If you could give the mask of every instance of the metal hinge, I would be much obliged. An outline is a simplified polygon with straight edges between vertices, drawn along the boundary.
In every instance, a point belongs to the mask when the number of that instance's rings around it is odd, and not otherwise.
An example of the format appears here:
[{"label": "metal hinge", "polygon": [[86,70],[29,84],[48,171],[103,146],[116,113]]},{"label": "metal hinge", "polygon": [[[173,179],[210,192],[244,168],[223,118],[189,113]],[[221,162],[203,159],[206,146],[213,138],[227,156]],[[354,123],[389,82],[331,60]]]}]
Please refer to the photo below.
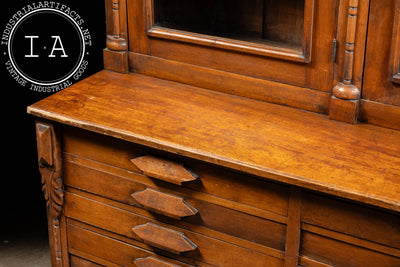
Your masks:
[{"label": "metal hinge", "polygon": [[336,61],[337,47],[338,42],[337,42],[336,38],[333,39],[332,48],[332,52],[331,57],[333,62],[335,62]]}]

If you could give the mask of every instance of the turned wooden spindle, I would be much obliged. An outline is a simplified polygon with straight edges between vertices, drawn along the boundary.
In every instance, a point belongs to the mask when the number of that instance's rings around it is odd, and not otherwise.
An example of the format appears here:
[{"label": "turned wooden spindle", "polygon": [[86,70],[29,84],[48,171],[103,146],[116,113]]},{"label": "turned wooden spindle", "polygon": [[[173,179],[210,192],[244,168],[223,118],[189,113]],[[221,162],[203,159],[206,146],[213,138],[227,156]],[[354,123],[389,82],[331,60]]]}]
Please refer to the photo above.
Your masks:
[{"label": "turned wooden spindle", "polygon": [[349,0],[348,17],[346,33],[343,67],[343,75],[342,82],[338,82],[334,87],[332,93],[333,93],[330,104],[329,117],[331,119],[352,123],[356,123],[358,114],[359,98],[360,100],[361,93],[360,89],[353,83],[353,73],[355,50],[358,10],[359,0]]},{"label": "turned wooden spindle", "polygon": [[108,49],[116,51],[123,51],[127,50],[127,44],[126,39],[121,37],[120,15],[120,5],[119,0],[112,0],[112,30],[113,28],[112,34],[107,35],[107,39],[106,44]]},{"label": "turned wooden spindle", "polygon": [[356,100],[360,98],[360,91],[356,85],[352,84],[353,76],[354,49],[355,45],[356,31],[357,22],[358,6],[358,0],[350,0],[349,4],[348,17],[348,22],[346,38],[345,52],[344,59],[343,82],[338,83],[334,88],[333,91],[334,96],[340,99],[349,100]]}]

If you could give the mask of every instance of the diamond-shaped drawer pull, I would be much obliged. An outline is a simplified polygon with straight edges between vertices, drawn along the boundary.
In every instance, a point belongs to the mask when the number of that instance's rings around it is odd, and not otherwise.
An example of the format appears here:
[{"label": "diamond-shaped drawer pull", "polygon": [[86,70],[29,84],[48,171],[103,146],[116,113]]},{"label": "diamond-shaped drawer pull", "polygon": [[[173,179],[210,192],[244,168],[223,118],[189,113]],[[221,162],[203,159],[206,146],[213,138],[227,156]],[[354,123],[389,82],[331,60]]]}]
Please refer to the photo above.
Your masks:
[{"label": "diamond-shaped drawer pull", "polygon": [[184,235],[183,233],[167,228],[151,223],[147,223],[145,224],[136,226],[132,228],[132,231],[145,243],[152,246],[171,252],[175,254],[179,254],[184,252],[188,252],[197,249],[197,246]]},{"label": "diamond-shaped drawer pull", "polygon": [[181,197],[165,193],[149,188],[145,189],[145,190],[133,193],[131,196],[140,204],[146,209],[153,211],[157,213],[177,219],[181,219],[183,217],[194,215],[198,212],[196,209],[189,204]]},{"label": "diamond-shaped drawer pull", "polygon": [[134,259],[134,264],[138,267],[180,267],[179,265],[173,264],[159,259],[154,257],[148,256],[150,257],[143,258],[139,258],[135,260]]},{"label": "diamond-shaped drawer pull", "polygon": [[188,169],[181,163],[176,162],[157,157],[151,155],[147,155],[136,158],[130,160],[144,175],[158,179],[175,184],[180,185],[184,182],[192,181],[197,179],[199,175],[197,175]]}]

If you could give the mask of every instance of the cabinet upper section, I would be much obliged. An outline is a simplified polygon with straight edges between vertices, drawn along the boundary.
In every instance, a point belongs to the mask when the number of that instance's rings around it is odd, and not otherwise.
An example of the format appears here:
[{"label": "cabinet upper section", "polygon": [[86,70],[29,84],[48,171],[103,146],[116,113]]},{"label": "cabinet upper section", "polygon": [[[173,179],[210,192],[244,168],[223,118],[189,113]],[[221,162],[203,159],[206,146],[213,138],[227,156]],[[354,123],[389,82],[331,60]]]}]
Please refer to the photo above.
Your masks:
[{"label": "cabinet upper section", "polygon": [[[400,106],[396,100],[400,94],[375,86],[372,91],[384,91],[384,101],[369,98],[371,89],[364,90],[366,68],[377,74],[385,74],[383,83],[398,84],[391,88],[398,88],[400,62],[399,29],[399,0],[238,0],[189,0],[185,1],[171,0],[106,0],[107,30],[107,48],[104,53],[105,68],[120,72],[134,72],[245,97],[326,114],[332,119],[355,123],[358,119],[400,130]],[[365,59],[372,58],[377,49],[367,52],[367,42],[377,42],[384,41],[379,50],[388,51],[384,60],[384,68],[375,68],[373,63],[366,64]],[[388,28],[386,35],[380,36],[370,30],[376,28]],[[376,104],[384,104],[384,114],[376,118]],[[377,18],[385,19],[385,24],[376,23]],[[385,122],[388,112],[391,119]],[[370,9],[370,5],[378,8]],[[380,18],[381,13],[386,17]]]}]

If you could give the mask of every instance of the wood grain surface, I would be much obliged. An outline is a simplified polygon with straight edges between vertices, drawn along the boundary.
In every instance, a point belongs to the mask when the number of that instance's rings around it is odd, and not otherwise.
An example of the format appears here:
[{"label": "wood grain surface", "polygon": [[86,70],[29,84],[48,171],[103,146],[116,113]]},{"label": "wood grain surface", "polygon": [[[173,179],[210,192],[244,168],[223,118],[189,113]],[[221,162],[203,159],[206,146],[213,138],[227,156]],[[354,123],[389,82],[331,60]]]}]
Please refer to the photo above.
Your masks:
[{"label": "wood grain surface", "polygon": [[87,79],[29,107],[28,112],[34,115],[156,148],[213,163],[263,177],[363,202],[385,208],[400,211],[399,197],[400,193],[400,132],[364,124],[350,125],[329,120],[327,116],[266,103],[136,74],[120,74],[107,71],[102,71]]}]

